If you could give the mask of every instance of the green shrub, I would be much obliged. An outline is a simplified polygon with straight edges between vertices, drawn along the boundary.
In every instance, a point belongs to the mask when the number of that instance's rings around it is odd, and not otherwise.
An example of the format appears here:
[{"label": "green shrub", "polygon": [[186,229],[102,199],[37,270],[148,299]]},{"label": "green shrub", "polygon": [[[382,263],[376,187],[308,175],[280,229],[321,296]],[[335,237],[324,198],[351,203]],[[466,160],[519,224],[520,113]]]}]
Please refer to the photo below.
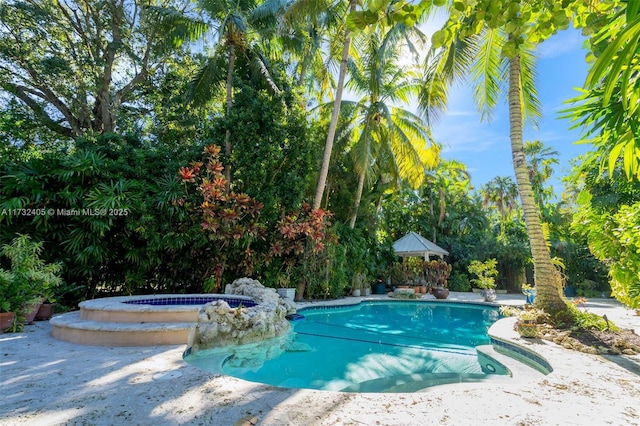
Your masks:
[{"label": "green shrub", "polygon": [[479,288],[484,289],[491,289],[495,288],[495,278],[498,273],[496,268],[497,260],[495,259],[489,259],[483,262],[476,260],[471,262],[468,268],[469,273],[474,275],[478,278],[473,278],[469,280]]},{"label": "green shrub", "polygon": [[66,283],[59,291],[63,305],[74,306],[79,300],[105,294],[168,292],[190,291],[201,287],[210,265],[208,241],[200,229],[200,219],[190,216],[179,204],[184,198],[184,187],[177,178],[176,169],[202,149],[195,145],[185,145],[179,148],[144,143],[134,138],[115,135],[105,135],[97,139],[78,141],[75,149],[67,152],[47,152],[23,162],[6,165],[0,172],[3,184],[0,188],[0,243],[8,243],[16,233],[30,234],[35,240],[44,242],[43,258],[47,263],[63,263],[62,275]]},{"label": "green shrub", "polygon": [[452,275],[449,279],[449,288],[451,291],[466,292],[471,291],[472,287],[468,275],[459,273]]}]

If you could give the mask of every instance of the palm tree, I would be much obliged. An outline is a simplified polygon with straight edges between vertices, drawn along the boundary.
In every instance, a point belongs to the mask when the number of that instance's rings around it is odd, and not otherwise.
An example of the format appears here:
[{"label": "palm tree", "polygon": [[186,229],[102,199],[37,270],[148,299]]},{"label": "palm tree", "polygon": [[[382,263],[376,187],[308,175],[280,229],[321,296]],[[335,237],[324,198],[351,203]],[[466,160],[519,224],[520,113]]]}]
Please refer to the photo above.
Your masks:
[{"label": "palm tree", "polygon": [[375,172],[385,171],[406,181],[415,189],[425,181],[425,168],[434,168],[439,161],[439,146],[431,141],[429,130],[419,116],[393,104],[407,103],[413,93],[417,93],[419,86],[413,76],[399,65],[400,46],[399,41],[402,32],[406,32],[406,28],[397,26],[383,34],[375,28],[366,31],[365,37],[358,40],[357,51],[360,53],[349,62],[350,79],[346,86],[355,94],[361,96],[358,101],[344,101],[343,103],[353,114],[351,118],[353,146],[349,148],[358,178],[354,208],[350,221],[350,227],[354,228],[367,177],[371,178]]},{"label": "palm tree", "polygon": [[[211,91],[219,65],[219,55],[225,52],[227,57],[226,90],[226,114],[229,115],[233,104],[233,83],[236,58],[238,53],[245,53],[252,48],[251,38],[257,33],[259,26],[258,24],[268,16],[274,16],[282,8],[279,1],[241,0],[199,0],[199,5],[217,25],[218,44],[224,48],[218,50],[216,55],[212,56],[193,81],[193,88],[192,97],[196,103],[202,104],[210,99]],[[232,154],[231,129],[227,128],[225,134],[225,154],[228,160],[225,170],[228,192],[231,179],[231,168],[230,159]],[[259,55],[255,55],[266,78],[272,83],[266,65]]]},{"label": "palm tree", "polygon": [[[449,81],[469,73],[476,83],[475,99],[484,119],[489,117],[503,91],[501,84],[506,82],[509,114],[511,148],[517,186],[525,219],[534,265],[534,279],[537,289],[536,303],[544,309],[553,312],[568,309],[561,295],[561,284],[557,271],[551,261],[550,252],[545,240],[540,215],[540,210],[535,200],[524,152],[522,130],[526,118],[534,119],[540,115],[534,81],[534,71],[535,57],[532,50],[533,46],[520,37],[515,41],[503,28],[482,27],[480,31],[467,37],[461,36],[461,31],[467,30],[478,23],[470,19],[451,19],[445,26],[450,25],[446,30],[454,35],[444,47],[436,60],[429,64],[429,69],[435,70],[429,76],[426,87],[430,87],[432,81]],[[438,86],[440,98],[446,99],[446,89]],[[430,110],[435,106],[427,103],[422,105],[423,110]],[[444,31],[434,34],[434,38],[443,37]],[[465,52],[455,52],[456,48],[465,50]],[[420,99],[429,100],[428,96],[424,96]]]},{"label": "palm tree", "polygon": [[520,52],[508,60],[509,77],[508,84],[508,96],[510,127],[510,135],[516,180],[518,186],[534,264],[534,281],[537,289],[536,304],[551,312],[566,310],[567,306],[561,295],[561,284],[558,272],[552,264],[549,248],[546,243],[540,216],[540,209],[535,200],[533,189],[529,177],[529,172],[526,162],[523,144],[522,126],[523,122],[522,103],[522,80],[521,75],[523,70]]},{"label": "palm tree", "polygon": [[[337,128],[345,81],[347,64],[350,52],[352,33],[346,25],[346,15],[343,22],[344,24],[344,41],[337,84],[334,98],[332,114],[324,150],[323,158],[313,203],[313,209],[318,209],[321,204],[326,183],[333,145]],[[350,12],[356,11],[357,0],[350,0]]]},{"label": "palm tree", "polygon": [[592,36],[592,43],[597,44],[592,50],[600,53],[587,77],[583,94],[572,101],[578,104],[564,112],[578,123],[573,127],[582,127],[585,131],[584,139],[598,148],[597,154],[600,158],[601,173],[608,166],[608,175],[613,177],[616,166],[620,164],[628,179],[640,179],[640,152],[637,147],[640,143],[640,134],[638,120],[640,89],[640,2],[629,0],[621,10],[616,13],[610,13],[605,26],[597,33]]},{"label": "palm tree", "polygon": [[541,208],[544,208],[544,203],[550,199],[554,194],[553,187],[544,188],[544,183],[550,178],[553,173],[553,165],[558,163],[557,157],[560,153],[548,147],[538,140],[525,142],[524,147],[524,151],[529,168],[529,179],[532,185],[536,202]]},{"label": "palm tree", "polygon": [[511,213],[517,206],[518,191],[517,186],[511,177],[505,177],[497,176],[488,182],[481,188],[482,200],[482,205],[484,209],[491,205],[495,206],[499,213],[503,221],[507,219]]},{"label": "palm tree", "polygon": [[[434,224],[431,237],[433,242],[437,244],[437,231],[442,225],[447,213],[447,199],[453,194],[466,195],[472,187],[470,183],[471,181],[471,176],[467,170],[466,165],[455,160],[441,161],[434,173],[428,174],[426,185],[431,188],[429,199],[429,210],[432,218],[436,218],[435,206],[436,200],[438,205],[438,210],[437,221],[433,221]],[[437,201],[432,194],[437,194]]]},{"label": "palm tree", "polygon": [[[345,15],[349,6],[340,0],[295,0],[288,4],[282,16],[282,24],[280,28],[280,37],[285,53],[292,64],[291,68],[297,77],[297,84],[309,91],[311,97],[315,97],[321,101],[331,88],[335,88],[335,82],[331,71],[338,62],[336,58],[340,56],[336,51],[336,45],[344,46],[343,32]],[[316,91],[318,94],[310,93]]]},{"label": "palm tree", "polygon": [[[183,31],[174,31],[167,36],[180,41],[202,38],[211,28],[215,29],[217,38],[214,52],[191,82],[189,97],[194,104],[201,106],[207,103],[214,95],[218,83],[224,79],[226,92],[225,111],[228,116],[233,105],[233,85],[237,54],[245,54],[256,63],[261,75],[275,91],[280,91],[271,78],[268,68],[267,62],[257,48],[270,35],[274,35],[278,16],[283,10],[283,0],[198,0],[198,7],[208,16],[209,21],[185,18],[184,14],[177,10],[169,7],[150,7],[159,23],[170,28],[177,28]],[[225,135],[225,154],[227,158],[225,173],[227,192],[231,181],[231,166],[230,159],[232,154],[231,129],[227,128]],[[226,75],[223,77],[222,70],[226,63]]]}]

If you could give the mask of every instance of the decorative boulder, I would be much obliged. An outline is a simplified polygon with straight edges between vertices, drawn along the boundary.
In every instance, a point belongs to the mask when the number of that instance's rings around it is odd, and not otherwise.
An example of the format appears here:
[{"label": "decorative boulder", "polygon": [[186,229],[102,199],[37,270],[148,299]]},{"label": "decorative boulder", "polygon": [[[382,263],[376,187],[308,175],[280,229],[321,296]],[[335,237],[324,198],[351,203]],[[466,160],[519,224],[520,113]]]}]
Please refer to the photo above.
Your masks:
[{"label": "decorative boulder", "polygon": [[199,311],[197,325],[192,331],[189,338],[189,345],[193,351],[212,348],[252,343],[281,336],[290,331],[290,326],[285,316],[296,311],[295,305],[292,301],[280,298],[274,289],[264,287],[259,281],[248,278],[241,278],[226,286],[224,294],[233,295],[241,295],[251,297],[257,305],[250,307],[240,306],[232,309],[225,300],[213,301],[202,306]]}]

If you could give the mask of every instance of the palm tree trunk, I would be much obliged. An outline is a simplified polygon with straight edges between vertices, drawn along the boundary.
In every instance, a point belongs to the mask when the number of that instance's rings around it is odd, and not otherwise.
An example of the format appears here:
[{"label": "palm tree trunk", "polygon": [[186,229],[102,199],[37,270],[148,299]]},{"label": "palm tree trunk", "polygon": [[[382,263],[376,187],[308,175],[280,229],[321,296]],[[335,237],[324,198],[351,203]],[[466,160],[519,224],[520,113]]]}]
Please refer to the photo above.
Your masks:
[{"label": "palm tree trunk", "polygon": [[[229,45],[229,61],[226,88],[226,110],[227,118],[230,114],[233,100],[232,96],[233,84],[233,75],[235,64],[235,60],[236,56],[235,51],[235,45],[231,42]],[[231,179],[231,156],[232,152],[231,135],[231,131],[228,127],[225,134],[225,154],[227,158],[225,166],[225,177],[227,181],[226,186],[226,192],[229,192]]]},{"label": "palm tree trunk", "polygon": [[307,65],[306,58],[304,58],[300,66],[300,71],[298,79],[298,86],[303,87],[306,75],[307,69]]},{"label": "palm tree trunk", "polygon": [[352,230],[355,226],[357,216],[363,192],[365,177],[365,172],[364,170],[359,174],[359,178],[354,207],[354,211],[351,217],[349,226]]},{"label": "palm tree trunk", "polygon": [[[321,204],[324,192],[331,156],[337,126],[345,80],[347,63],[349,55],[351,40],[351,33],[349,29],[345,27],[345,37],[338,80],[334,102],[331,120],[325,145],[324,153],[314,200],[313,209],[318,209]],[[350,7],[351,11],[355,11],[358,0],[350,0]]]},{"label": "palm tree trunk", "polygon": [[521,91],[520,75],[521,71],[520,58],[517,56],[509,60],[509,90],[508,94],[511,144],[513,161],[518,189],[520,196],[534,264],[534,281],[536,288],[536,295],[535,304],[549,313],[566,310],[567,306],[561,295],[561,283],[558,272],[552,264],[549,250],[546,244],[542,228],[539,208],[535,201],[526,163],[523,146]]}]

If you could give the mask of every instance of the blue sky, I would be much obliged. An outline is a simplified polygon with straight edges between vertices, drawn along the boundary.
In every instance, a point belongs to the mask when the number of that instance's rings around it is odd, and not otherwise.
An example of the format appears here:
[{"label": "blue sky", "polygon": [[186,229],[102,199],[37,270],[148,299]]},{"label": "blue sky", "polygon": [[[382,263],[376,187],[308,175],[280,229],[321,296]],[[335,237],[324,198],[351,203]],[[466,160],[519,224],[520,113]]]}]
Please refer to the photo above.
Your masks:
[{"label": "blue sky", "polygon": [[[577,30],[568,30],[554,36],[540,45],[538,50],[537,77],[537,88],[542,107],[543,116],[539,121],[538,131],[528,124],[524,130],[524,141],[537,140],[559,152],[559,165],[555,167],[554,187],[558,196],[563,192],[559,179],[570,171],[570,160],[588,151],[591,146],[574,144],[581,136],[580,129],[569,130],[571,123],[567,120],[558,118],[558,111],[568,107],[563,102],[578,95],[575,87],[582,87],[587,73],[588,66],[585,61],[586,50],[582,48],[583,38]],[[471,176],[471,181],[476,189],[496,176],[514,176],[509,137],[508,112],[505,94],[495,109],[490,122],[481,122],[480,115],[474,104],[471,84],[464,83],[451,90],[448,110],[433,127],[433,134],[436,140],[443,145],[443,158],[454,159],[466,164]]]}]

